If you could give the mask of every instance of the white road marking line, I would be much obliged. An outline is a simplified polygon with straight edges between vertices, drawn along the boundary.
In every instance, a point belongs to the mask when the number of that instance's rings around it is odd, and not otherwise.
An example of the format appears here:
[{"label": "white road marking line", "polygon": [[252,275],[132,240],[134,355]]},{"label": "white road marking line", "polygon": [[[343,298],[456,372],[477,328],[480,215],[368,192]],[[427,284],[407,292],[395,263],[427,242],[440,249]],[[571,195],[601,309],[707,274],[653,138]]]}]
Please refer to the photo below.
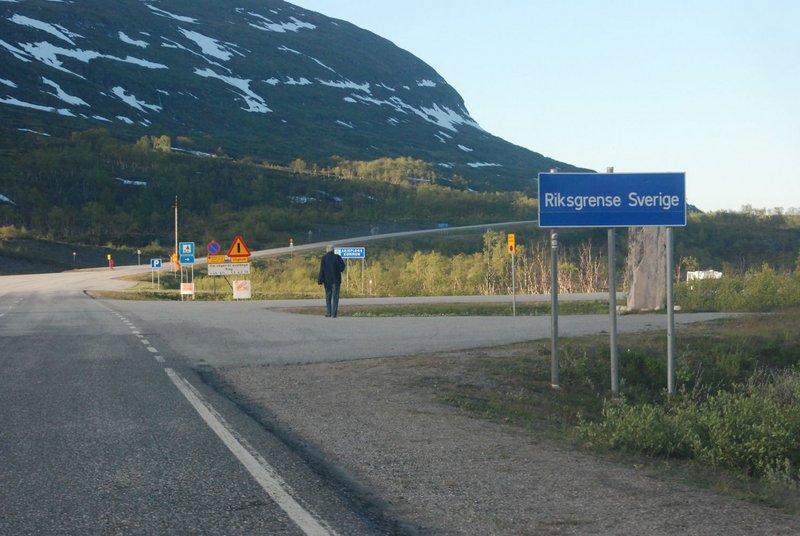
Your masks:
[{"label": "white road marking line", "polygon": [[164,368],[167,375],[205,422],[250,473],[276,504],[278,504],[307,536],[325,536],[336,535],[333,531],[325,526],[306,510],[289,494],[287,485],[270,465],[258,454],[253,452],[244,439],[237,439],[235,432],[214,409],[190,383],[170,368]]},{"label": "white road marking line", "polygon": [[160,355],[156,355],[155,358],[157,362],[161,363],[165,363],[165,359]]},{"label": "white road marking line", "polygon": [[139,341],[148,346],[150,345],[150,342],[147,340],[145,339],[141,339],[143,340]]},{"label": "white road marking line", "polygon": [[149,351],[152,353],[158,353],[158,350],[155,348],[151,346],[148,346],[147,349]]}]

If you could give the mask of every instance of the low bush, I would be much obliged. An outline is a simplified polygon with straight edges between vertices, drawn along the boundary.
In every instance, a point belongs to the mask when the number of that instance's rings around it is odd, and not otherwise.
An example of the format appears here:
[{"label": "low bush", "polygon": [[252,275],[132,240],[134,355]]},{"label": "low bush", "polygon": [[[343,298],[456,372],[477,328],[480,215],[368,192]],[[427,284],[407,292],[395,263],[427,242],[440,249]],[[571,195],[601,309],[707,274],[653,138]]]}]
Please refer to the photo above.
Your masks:
[{"label": "low bush", "polygon": [[800,478],[800,397],[800,372],[795,368],[775,373],[761,373],[727,391],[719,391],[706,397],[683,394],[664,404],[649,403],[634,405],[623,402],[606,401],[600,421],[594,422],[582,421],[578,427],[579,437],[590,447],[634,451],[654,456],[693,459],[712,466],[739,470],[751,476],[779,482],[797,482]]}]

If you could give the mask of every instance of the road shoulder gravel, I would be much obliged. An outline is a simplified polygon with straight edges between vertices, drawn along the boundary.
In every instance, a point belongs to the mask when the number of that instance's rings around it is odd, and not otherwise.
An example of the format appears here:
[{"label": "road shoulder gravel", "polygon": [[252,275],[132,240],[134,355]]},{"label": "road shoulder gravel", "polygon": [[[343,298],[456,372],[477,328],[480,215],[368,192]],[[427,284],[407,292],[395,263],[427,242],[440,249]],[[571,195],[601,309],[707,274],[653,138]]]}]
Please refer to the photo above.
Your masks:
[{"label": "road shoulder gravel", "polygon": [[280,427],[305,443],[317,459],[351,484],[374,494],[372,504],[387,516],[406,522],[404,532],[437,535],[466,534],[519,535],[607,535],[707,535],[800,534],[800,518],[770,508],[751,504],[655,476],[651,470],[607,461],[581,450],[513,426],[481,420],[436,401],[429,379],[439,374],[458,374],[458,352],[438,355],[371,359],[306,365],[260,366],[218,369],[215,373],[239,402],[250,406],[251,413],[269,416]]}]

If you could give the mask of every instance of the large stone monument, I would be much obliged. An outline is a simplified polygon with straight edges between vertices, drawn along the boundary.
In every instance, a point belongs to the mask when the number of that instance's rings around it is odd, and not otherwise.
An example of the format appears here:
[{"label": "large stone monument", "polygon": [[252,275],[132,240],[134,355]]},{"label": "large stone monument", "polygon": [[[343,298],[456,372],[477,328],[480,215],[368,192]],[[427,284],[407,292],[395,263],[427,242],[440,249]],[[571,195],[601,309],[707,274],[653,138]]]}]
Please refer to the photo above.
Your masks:
[{"label": "large stone monument", "polygon": [[629,229],[628,240],[627,277],[629,284],[627,296],[627,311],[643,311],[664,309],[666,305],[666,262],[667,230],[663,227],[634,227]]}]

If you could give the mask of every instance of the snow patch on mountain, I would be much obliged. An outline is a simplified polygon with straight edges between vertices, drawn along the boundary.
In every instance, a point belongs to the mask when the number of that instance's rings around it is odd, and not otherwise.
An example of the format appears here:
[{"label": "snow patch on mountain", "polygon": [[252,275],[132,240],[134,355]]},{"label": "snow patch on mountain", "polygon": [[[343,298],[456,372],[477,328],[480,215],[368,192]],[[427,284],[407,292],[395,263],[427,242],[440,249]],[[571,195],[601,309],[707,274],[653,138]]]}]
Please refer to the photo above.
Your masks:
[{"label": "snow patch on mountain", "polygon": [[80,106],[89,106],[89,104],[82,99],[68,94],[56,83],[46,78],[42,77],[43,83],[55,89],[57,93],[50,93],[45,91],[45,93],[52,95],[65,102],[68,104]]},{"label": "snow patch on mountain", "polygon": [[353,129],[355,128],[353,124],[340,120],[336,120],[336,123],[351,129]]},{"label": "snow patch on mountain", "polygon": [[16,206],[16,203],[8,197],[2,194],[0,194],[0,202],[3,202],[11,205]]},{"label": "snow patch on mountain", "polygon": [[445,106],[440,106],[435,103],[430,107],[423,107],[417,108],[408,104],[398,97],[392,97],[388,100],[383,100],[354,93],[350,95],[351,99],[373,104],[380,106],[386,105],[391,107],[397,111],[403,113],[412,113],[431,123],[454,132],[458,132],[457,125],[466,125],[482,130],[480,126],[467,115],[462,115]]},{"label": "snow patch on mountain", "polygon": [[366,82],[362,84],[358,84],[349,80],[340,80],[338,81],[317,79],[320,83],[326,86],[331,87],[343,89],[353,89],[365,92],[366,93],[371,93],[370,88],[370,84]]},{"label": "snow patch on mountain", "polygon": [[202,59],[211,65],[221,68],[230,73],[232,73],[231,69],[213,60],[209,57],[201,53],[195,52],[195,51],[176,42],[163,37],[162,39],[161,47],[182,50],[187,52]]},{"label": "snow patch on mountain", "polygon": [[115,86],[111,91],[118,98],[130,106],[140,111],[145,112],[149,110],[160,112],[163,107],[152,104],[149,104],[143,101],[138,100],[134,95],[129,95],[125,89],[119,86]]},{"label": "snow patch on mountain", "polygon": [[0,78],[0,84],[2,84],[12,88],[16,88],[18,87],[17,84],[9,80],[4,79]]},{"label": "snow patch on mountain", "polygon": [[298,85],[302,86],[307,85],[312,85],[313,83],[306,78],[305,77],[301,77],[297,80],[290,76],[286,78],[288,79],[284,82],[284,84],[289,85]]},{"label": "snow patch on mountain", "polygon": [[473,149],[470,148],[460,144],[458,144],[458,148],[463,151],[466,152],[473,152]]},{"label": "snow patch on mountain", "polygon": [[96,51],[77,49],[73,50],[55,46],[47,42],[40,42],[36,43],[19,44],[29,56],[55,69],[72,74],[82,79],[86,78],[63,67],[63,62],[58,58],[63,57],[71,58],[86,63],[99,58],[133,64],[152,69],[167,69],[166,65],[156,63],[130,56],[124,58],[120,58],[115,56],[102,54]]},{"label": "snow patch on mountain", "polygon": [[280,51],[292,53],[299,55],[303,55],[302,53],[296,50],[290,48],[284,45],[282,45],[276,48]]},{"label": "snow patch on mountain", "polygon": [[52,24],[44,22],[18,14],[13,15],[15,16],[9,18],[8,20],[20,25],[26,26],[43,31],[68,43],[76,47],[76,44],[72,38],[80,38],[83,36],[71,32],[62,26],[56,24]]},{"label": "snow patch on mountain", "polygon": [[37,135],[48,137],[51,137],[51,135],[47,133],[34,130],[25,128],[18,128],[17,130],[21,132],[31,133]]},{"label": "snow patch on mountain", "polygon": [[240,90],[239,94],[247,104],[248,108],[241,108],[249,112],[266,113],[273,111],[267,105],[263,98],[250,89],[251,80],[220,75],[210,69],[201,70],[196,68],[193,72],[197,75],[206,78],[214,78]]},{"label": "snow patch on mountain", "polygon": [[0,40],[0,45],[11,53],[15,58],[19,60],[27,63],[31,62],[24,51],[12,45],[1,39]]},{"label": "snow patch on mountain", "polygon": [[336,73],[336,71],[319,60],[313,57],[305,55],[307,57],[318,64],[325,69],[334,73]]},{"label": "snow patch on mountain", "polygon": [[276,86],[279,84],[285,84],[288,86],[309,86],[315,83],[304,76],[296,79],[292,76],[287,76],[283,82],[273,76],[274,77],[264,80],[264,83],[272,86]]},{"label": "snow patch on mountain", "polygon": [[467,125],[478,129],[483,130],[474,120],[467,115],[462,115],[455,111],[445,106],[440,107],[438,104],[434,104],[432,108],[421,107],[421,111],[427,115],[426,120],[437,124],[442,127],[457,133],[456,125]]},{"label": "snow patch on mountain", "polygon": [[216,40],[194,31],[179,28],[179,30],[185,37],[198,45],[204,55],[209,56],[226,61],[230,60],[233,54],[234,53]]},{"label": "snow patch on mountain", "polygon": [[131,186],[142,187],[147,186],[147,182],[145,181],[133,180],[116,177],[112,180],[118,181],[123,184],[126,185]]},{"label": "snow patch on mountain", "polygon": [[63,108],[59,109],[48,106],[39,105],[19,100],[10,96],[9,98],[0,98],[0,103],[21,107],[28,108],[40,111],[54,112],[64,116],[75,117],[75,115],[70,110]]},{"label": "snow patch on mountain", "polygon": [[256,22],[247,22],[252,27],[264,31],[282,33],[291,32],[295,33],[302,29],[307,29],[312,30],[316,29],[316,25],[299,20],[295,17],[291,17],[288,22],[282,22],[276,23],[268,18],[253,12],[248,12],[247,14],[260,20]]},{"label": "snow patch on mountain", "polygon": [[148,4],[145,4],[147,8],[154,12],[154,14],[167,18],[170,18],[177,21],[198,24],[198,20],[193,18],[177,15],[164,10],[160,9]]},{"label": "snow patch on mountain", "polygon": [[170,149],[174,152],[189,154],[195,156],[207,158],[217,158],[217,156],[213,154],[205,152],[180,148],[174,146]]},{"label": "snow patch on mountain", "polygon": [[123,42],[141,48],[146,48],[150,45],[146,41],[134,39],[128,36],[123,32],[119,30],[118,35],[119,39]]},{"label": "snow patch on mountain", "polygon": [[502,167],[502,165],[497,163],[481,162],[474,162],[472,163],[467,163],[466,165],[474,169],[486,167]]},{"label": "snow patch on mountain", "polygon": [[325,69],[336,74],[337,72],[332,68],[325,64],[321,61],[311,56],[309,56],[299,51],[290,48],[284,45],[277,47],[279,51],[291,53],[303,56],[311,60],[319,65]]}]

